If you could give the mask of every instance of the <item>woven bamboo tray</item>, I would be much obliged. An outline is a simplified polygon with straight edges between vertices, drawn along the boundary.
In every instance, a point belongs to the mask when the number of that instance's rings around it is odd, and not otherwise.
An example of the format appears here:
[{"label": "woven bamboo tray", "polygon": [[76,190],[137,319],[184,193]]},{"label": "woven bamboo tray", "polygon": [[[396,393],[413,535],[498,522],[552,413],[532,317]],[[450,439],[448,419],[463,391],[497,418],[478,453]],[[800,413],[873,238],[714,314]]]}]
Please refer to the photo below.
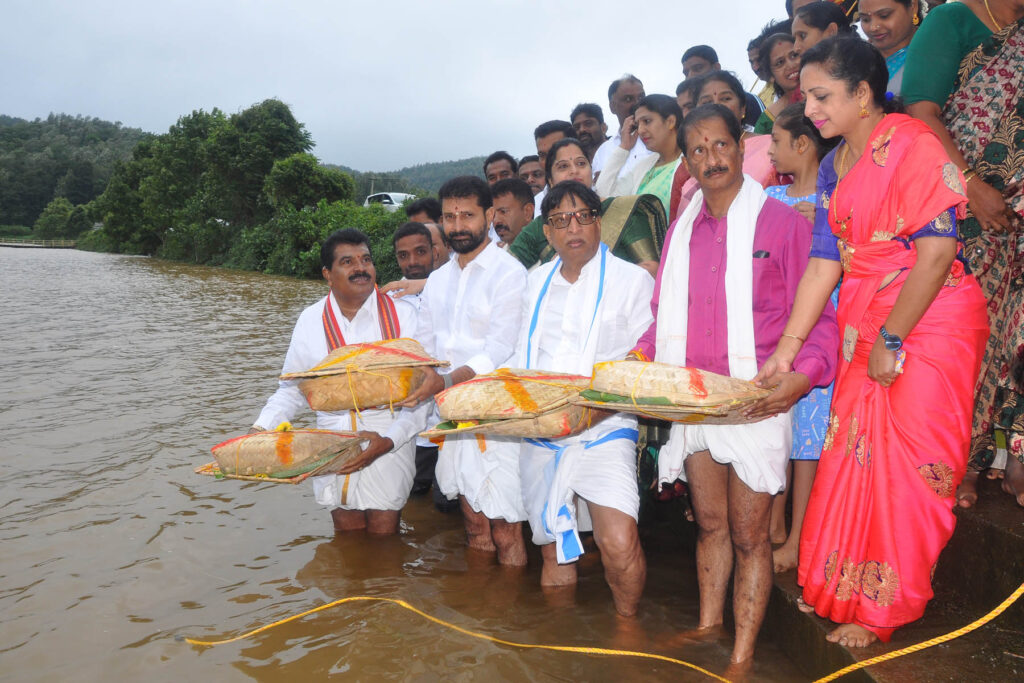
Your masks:
[{"label": "woven bamboo tray", "polygon": [[750,382],[693,368],[683,367],[657,362],[630,361],[603,362],[595,364],[590,390],[633,398],[640,402],[641,397],[657,397],[674,406],[715,407],[735,402],[749,402],[770,395],[770,391],[757,386]]},{"label": "woven bamboo tray", "polygon": [[437,395],[436,400],[443,423],[422,434],[428,438],[451,434],[476,433],[527,438],[556,438],[578,434],[611,414],[570,404],[569,399],[588,386],[591,378],[544,371],[503,368],[457,385]]},{"label": "woven bamboo tray", "polygon": [[307,371],[280,375],[281,380],[300,380],[298,386],[313,410],[332,412],[390,406],[405,399],[421,385],[425,377],[423,368],[445,366],[450,364],[428,357],[419,343],[411,339],[401,338],[377,342],[348,345],[334,350],[316,366]]},{"label": "woven bamboo tray", "polygon": [[361,453],[361,438],[353,432],[307,429],[261,432],[239,436],[216,445],[211,450],[215,458],[217,471],[223,476],[233,478],[254,478],[261,480],[289,481],[295,478],[311,476],[340,467]]},{"label": "woven bamboo tray", "polygon": [[759,387],[750,382],[697,369],[655,362],[627,361],[613,361],[595,364],[591,388],[570,400],[577,406],[623,412],[677,423],[694,424],[744,424],[759,421],[745,417],[741,412],[749,405],[771,394],[771,390]]}]

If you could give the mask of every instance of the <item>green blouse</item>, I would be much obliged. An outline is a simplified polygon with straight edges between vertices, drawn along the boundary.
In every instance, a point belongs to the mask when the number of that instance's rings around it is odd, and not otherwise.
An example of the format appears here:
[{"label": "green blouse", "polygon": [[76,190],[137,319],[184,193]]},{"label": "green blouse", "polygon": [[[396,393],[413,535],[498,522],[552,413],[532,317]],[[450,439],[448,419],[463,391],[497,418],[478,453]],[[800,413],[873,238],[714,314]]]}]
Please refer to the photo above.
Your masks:
[{"label": "green blouse", "polygon": [[903,77],[901,95],[907,104],[923,101],[929,101],[944,106],[952,91],[962,59],[993,33],[975,14],[969,7],[958,1],[937,6],[930,10],[909,45]]},{"label": "green blouse", "polygon": [[682,158],[659,166],[655,166],[646,173],[639,184],[636,194],[651,194],[657,196],[661,201],[666,213],[666,221],[668,216],[674,176]]}]

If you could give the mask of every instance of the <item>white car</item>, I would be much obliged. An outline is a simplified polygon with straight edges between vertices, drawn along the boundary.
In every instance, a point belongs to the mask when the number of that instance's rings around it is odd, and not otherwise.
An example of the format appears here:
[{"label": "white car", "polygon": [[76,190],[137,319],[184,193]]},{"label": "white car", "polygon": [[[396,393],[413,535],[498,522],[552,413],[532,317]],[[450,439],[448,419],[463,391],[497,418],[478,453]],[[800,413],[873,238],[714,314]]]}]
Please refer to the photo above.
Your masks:
[{"label": "white car", "polygon": [[416,199],[416,195],[398,192],[381,192],[367,196],[363,204],[364,207],[369,207],[374,204],[381,204],[387,211],[392,212],[398,211],[406,200]]}]

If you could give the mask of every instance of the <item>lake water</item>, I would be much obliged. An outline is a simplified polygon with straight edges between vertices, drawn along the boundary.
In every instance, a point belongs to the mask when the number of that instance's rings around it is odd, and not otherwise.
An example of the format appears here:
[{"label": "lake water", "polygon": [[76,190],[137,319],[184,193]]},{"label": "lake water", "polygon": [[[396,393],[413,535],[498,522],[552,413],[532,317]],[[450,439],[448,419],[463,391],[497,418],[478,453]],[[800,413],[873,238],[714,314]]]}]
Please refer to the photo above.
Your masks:
[{"label": "lake water", "polygon": [[[519,650],[466,637],[384,602],[346,604],[229,645],[203,649],[180,641],[181,636],[209,639],[231,636],[341,597],[361,594],[398,598],[466,629],[521,642],[648,650],[677,657],[720,672],[727,664],[731,641],[688,645],[670,644],[671,634],[697,625],[694,561],[671,538],[645,537],[650,572],[640,615],[631,629],[619,626],[595,551],[584,556],[578,589],[547,594],[539,589],[539,554],[533,549],[526,570],[500,569],[491,557],[465,551],[461,518],[436,512],[427,497],[409,501],[398,537],[335,536],[329,514],[313,502],[310,487],[218,480],[194,474],[194,468],[212,460],[208,447],[247,430],[275,385],[294,321],[301,309],[324,294],[323,284],[138,258],[64,250],[0,249],[0,425],[2,429],[0,514],[0,679],[16,681],[175,680],[318,680],[335,673],[348,680],[709,680],[679,666],[647,660]],[[800,680],[793,666],[766,643],[760,645],[757,674],[760,680]]]}]

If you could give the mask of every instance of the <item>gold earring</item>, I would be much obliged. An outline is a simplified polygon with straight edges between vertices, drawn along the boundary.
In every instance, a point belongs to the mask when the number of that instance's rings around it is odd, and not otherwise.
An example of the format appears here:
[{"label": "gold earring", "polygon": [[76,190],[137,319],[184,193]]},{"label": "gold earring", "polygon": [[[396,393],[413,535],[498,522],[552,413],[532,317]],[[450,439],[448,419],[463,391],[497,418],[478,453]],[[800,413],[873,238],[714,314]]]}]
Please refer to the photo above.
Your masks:
[{"label": "gold earring", "polygon": [[920,24],[920,19],[918,13],[915,12],[915,14],[912,20],[913,25],[916,26]]},{"label": "gold earring", "polygon": [[859,114],[859,117],[863,119],[868,117],[869,116],[869,112],[866,106],[866,104],[862,104],[861,107]]}]

